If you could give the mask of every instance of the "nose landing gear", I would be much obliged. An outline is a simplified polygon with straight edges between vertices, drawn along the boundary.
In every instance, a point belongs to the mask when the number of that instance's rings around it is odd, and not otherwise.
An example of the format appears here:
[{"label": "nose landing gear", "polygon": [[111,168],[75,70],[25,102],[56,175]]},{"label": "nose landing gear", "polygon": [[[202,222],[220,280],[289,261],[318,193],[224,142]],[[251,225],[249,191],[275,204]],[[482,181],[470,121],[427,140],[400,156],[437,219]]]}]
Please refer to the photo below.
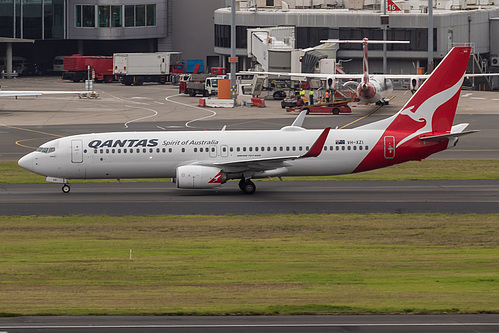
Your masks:
[{"label": "nose landing gear", "polygon": [[68,184],[64,184],[62,187],[62,192],[65,193],[69,193],[70,191],[70,186]]}]

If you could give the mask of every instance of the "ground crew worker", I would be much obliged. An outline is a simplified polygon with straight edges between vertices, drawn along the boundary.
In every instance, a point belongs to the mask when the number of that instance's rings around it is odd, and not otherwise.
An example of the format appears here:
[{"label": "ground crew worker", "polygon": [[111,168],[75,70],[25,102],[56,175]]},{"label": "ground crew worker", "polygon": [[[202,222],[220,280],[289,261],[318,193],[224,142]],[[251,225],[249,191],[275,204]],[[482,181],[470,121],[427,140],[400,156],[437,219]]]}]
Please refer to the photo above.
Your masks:
[{"label": "ground crew worker", "polygon": [[325,95],[326,102],[329,102],[329,92],[327,91],[326,90]]},{"label": "ground crew worker", "polygon": [[313,105],[314,103],[314,99],[313,90],[310,90],[309,95],[309,101],[310,105]]}]

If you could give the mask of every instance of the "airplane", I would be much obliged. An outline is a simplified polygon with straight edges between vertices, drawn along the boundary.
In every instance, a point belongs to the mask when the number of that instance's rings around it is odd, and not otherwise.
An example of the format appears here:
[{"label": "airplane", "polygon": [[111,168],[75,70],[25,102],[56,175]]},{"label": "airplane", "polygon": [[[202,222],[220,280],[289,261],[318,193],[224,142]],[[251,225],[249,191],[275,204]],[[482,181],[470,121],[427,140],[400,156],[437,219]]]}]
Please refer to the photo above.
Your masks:
[{"label": "airplane", "polygon": [[363,74],[329,74],[297,73],[267,72],[244,71],[240,72],[242,74],[254,74],[303,78],[326,80],[326,90],[336,90],[336,81],[340,79],[355,80],[359,79],[362,82],[348,81],[347,85],[355,83],[355,88],[360,104],[373,104],[384,105],[388,104],[393,90],[393,85],[390,79],[411,79],[411,88],[412,84],[417,85],[420,81],[414,81],[414,77],[427,78],[428,76],[421,76],[402,75],[398,74],[394,75],[369,75],[368,66],[368,44],[384,44],[388,43],[403,44],[408,44],[410,41],[385,41],[371,40],[365,38],[362,40],[338,40],[334,39],[326,40],[321,40],[321,43],[363,43]]},{"label": "airplane", "polygon": [[278,130],[226,130],[225,126],[220,131],[120,132],[75,135],[53,140],[41,145],[37,150],[26,155],[18,161],[19,166],[30,171],[47,177],[47,181],[63,184],[62,190],[66,193],[70,191],[67,179],[173,178],[180,189],[206,189],[219,187],[231,179],[239,179],[239,187],[244,193],[251,194],[257,189],[252,179],[282,176],[310,176],[335,175],[362,172],[414,160],[421,160],[433,154],[455,146],[461,136],[477,132],[476,130],[466,131],[467,123],[452,126],[470,53],[470,47],[454,47],[402,109],[391,117],[351,129],[306,129],[302,127],[306,112],[300,113],[293,123]]}]

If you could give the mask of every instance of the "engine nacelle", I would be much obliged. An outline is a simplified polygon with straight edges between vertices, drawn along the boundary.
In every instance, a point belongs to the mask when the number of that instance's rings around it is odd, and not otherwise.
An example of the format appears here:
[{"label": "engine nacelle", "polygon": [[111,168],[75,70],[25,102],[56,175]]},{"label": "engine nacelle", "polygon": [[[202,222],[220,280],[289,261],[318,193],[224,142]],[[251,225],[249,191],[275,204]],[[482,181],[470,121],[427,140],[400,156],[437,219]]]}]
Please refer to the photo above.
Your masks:
[{"label": "engine nacelle", "polygon": [[214,167],[209,166],[193,165],[185,165],[177,168],[176,173],[176,184],[177,188],[192,189],[204,189],[217,187],[226,182],[227,180],[227,176],[221,169]]},{"label": "engine nacelle", "polygon": [[334,77],[328,77],[326,81],[326,90],[335,90],[336,88],[336,83]]},{"label": "engine nacelle", "polygon": [[417,76],[413,76],[411,77],[410,78],[410,90],[413,94],[418,90],[420,85],[420,81],[418,77]]}]

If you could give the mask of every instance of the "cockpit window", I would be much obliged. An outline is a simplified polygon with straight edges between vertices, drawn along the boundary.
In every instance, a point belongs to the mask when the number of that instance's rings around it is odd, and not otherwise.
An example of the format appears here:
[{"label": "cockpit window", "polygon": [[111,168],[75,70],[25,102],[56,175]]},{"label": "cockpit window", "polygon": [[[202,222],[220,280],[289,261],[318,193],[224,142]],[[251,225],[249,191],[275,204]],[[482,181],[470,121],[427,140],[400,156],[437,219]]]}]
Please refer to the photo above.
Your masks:
[{"label": "cockpit window", "polygon": [[46,153],[50,153],[55,152],[55,147],[39,147],[35,150],[38,152]]}]

